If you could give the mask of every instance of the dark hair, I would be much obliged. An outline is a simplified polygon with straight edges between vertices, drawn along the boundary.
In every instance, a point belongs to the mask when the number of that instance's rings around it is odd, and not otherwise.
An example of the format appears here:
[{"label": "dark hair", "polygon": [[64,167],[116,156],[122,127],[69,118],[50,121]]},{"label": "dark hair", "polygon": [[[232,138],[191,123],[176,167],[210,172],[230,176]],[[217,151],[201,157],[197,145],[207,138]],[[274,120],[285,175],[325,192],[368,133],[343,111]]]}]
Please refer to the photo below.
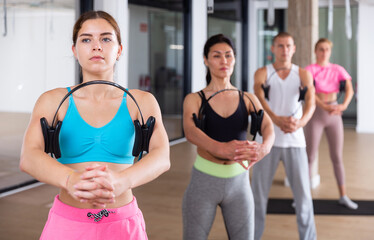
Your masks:
[{"label": "dark hair", "polygon": [[75,47],[78,36],[78,33],[82,26],[85,21],[93,19],[103,19],[105,20],[113,27],[116,34],[119,45],[121,45],[121,36],[119,27],[117,23],[113,17],[109,14],[103,11],[88,11],[90,12],[86,12],[81,15],[80,16],[76,22],[73,28],[73,34],[72,36],[73,44]]},{"label": "dark hair", "polygon": [[[234,46],[232,42],[229,38],[222,34],[218,34],[210,37],[206,42],[204,46],[204,55],[206,59],[208,59],[208,55],[211,47],[216,44],[221,43],[225,43],[229,45],[233,50],[235,56],[235,50]],[[211,79],[211,75],[208,67],[206,77],[207,85],[210,83]]]},{"label": "dark hair", "polygon": [[280,32],[273,38],[272,43],[273,46],[277,38],[279,38],[290,37],[294,42],[294,39],[292,35],[286,32]]},{"label": "dark hair", "polygon": [[320,38],[315,45],[315,51],[316,51],[319,44],[322,43],[328,43],[330,46],[331,49],[333,46],[332,40],[331,42],[329,39],[325,38]]}]

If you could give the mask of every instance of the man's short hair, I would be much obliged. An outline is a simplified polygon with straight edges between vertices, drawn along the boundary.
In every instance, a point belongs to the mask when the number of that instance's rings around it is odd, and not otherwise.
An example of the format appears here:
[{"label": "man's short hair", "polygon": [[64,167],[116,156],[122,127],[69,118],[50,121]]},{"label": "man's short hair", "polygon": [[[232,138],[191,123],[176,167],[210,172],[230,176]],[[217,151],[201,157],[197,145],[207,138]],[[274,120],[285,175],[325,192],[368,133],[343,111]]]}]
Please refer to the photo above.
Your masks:
[{"label": "man's short hair", "polygon": [[294,43],[294,39],[292,35],[287,32],[280,32],[273,38],[272,43],[273,46],[277,38],[279,38],[290,37],[293,41]]}]

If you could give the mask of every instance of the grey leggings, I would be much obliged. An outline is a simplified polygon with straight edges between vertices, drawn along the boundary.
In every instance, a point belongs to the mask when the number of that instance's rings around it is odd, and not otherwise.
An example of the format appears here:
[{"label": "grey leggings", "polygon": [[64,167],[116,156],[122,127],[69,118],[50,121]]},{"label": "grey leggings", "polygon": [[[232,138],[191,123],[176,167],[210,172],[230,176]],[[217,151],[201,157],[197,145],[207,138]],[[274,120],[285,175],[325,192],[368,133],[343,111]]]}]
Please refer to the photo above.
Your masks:
[{"label": "grey leggings", "polygon": [[190,183],[184,195],[183,202],[183,240],[205,240],[207,239],[215,217],[217,206],[221,207],[222,212],[228,236],[228,239],[241,240],[252,240],[254,232],[254,209],[252,192],[250,187],[248,171],[231,178],[220,178],[209,175],[193,168]]},{"label": "grey leggings", "polygon": [[340,186],[344,185],[345,181],[345,174],[343,162],[343,142],[344,137],[342,117],[339,115],[331,115],[326,111],[319,107],[317,107],[311,119],[305,127],[304,129],[306,140],[306,147],[309,163],[309,168],[310,170],[318,151],[320,140],[323,132],[325,129],[326,136],[328,141],[330,157],[332,161],[334,169],[335,176],[338,184]]}]

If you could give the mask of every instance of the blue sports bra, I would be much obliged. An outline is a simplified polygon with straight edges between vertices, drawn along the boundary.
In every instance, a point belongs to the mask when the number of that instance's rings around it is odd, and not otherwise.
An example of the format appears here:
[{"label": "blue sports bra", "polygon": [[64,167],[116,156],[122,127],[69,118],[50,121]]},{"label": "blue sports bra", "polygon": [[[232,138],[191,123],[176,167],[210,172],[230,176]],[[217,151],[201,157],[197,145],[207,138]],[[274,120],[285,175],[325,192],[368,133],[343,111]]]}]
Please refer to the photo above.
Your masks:
[{"label": "blue sports bra", "polygon": [[[134,160],[132,153],[135,137],[135,129],[127,107],[126,92],[119,108],[113,119],[105,125],[99,128],[94,127],[88,124],[80,115],[77,109],[72,94],[69,98],[69,106],[62,124],[59,139],[61,154],[61,158],[57,159],[61,164],[69,164],[85,162],[108,162],[122,164],[133,164]],[[66,89],[70,92],[70,88]]]}]

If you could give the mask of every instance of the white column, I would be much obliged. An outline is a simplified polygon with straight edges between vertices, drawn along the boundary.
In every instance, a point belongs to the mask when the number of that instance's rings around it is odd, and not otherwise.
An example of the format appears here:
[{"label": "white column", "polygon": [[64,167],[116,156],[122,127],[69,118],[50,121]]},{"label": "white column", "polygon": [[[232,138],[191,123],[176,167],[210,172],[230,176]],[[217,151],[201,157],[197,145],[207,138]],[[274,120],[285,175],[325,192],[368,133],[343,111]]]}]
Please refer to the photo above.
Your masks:
[{"label": "white column", "polygon": [[372,110],[373,94],[374,85],[372,65],[374,49],[374,33],[371,29],[374,21],[374,0],[364,0],[359,2],[358,19],[357,56],[357,124],[356,131],[362,133],[374,133],[374,111]]},{"label": "white column", "polygon": [[258,37],[257,36],[258,32],[257,21],[257,16],[258,8],[256,8],[255,1],[253,0],[249,0],[248,8],[249,18],[249,34],[248,57],[248,62],[249,66],[244,66],[242,67],[247,67],[248,71],[248,87],[247,91],[251,92],[252,93],[254,92],[253,88],[254,82],[254,74],[258,67],[257,64],[257,54],[258,56],[257,47],[258,43],[257,42]]},{"label": "white column", "polygon": [[191,70],[192,68],[191,79],[192,84],[191,89],[193,93],[200,90],[206,86],[206,82],[205,78],[206,74],[206,70],[203,59],[203,50],[205,42],[207,39],[207,1],[197,0],[192,0],[192,52],[191,56],[192,62]]},{"label": "white column", "polygon": [[115,79],[121,86],[127,87],[128,85],[128,43],[128,32],[129,27],[128,26],[129,22],[128,1],[126,0],[94,0],[94,6],[95,10],[100,10],[105,11],[112,15],[115,19],[120,27],[121,33],[121,37],[123,48],[122,54],[120,58],[115,67],[116,68],[115,75]]}]

